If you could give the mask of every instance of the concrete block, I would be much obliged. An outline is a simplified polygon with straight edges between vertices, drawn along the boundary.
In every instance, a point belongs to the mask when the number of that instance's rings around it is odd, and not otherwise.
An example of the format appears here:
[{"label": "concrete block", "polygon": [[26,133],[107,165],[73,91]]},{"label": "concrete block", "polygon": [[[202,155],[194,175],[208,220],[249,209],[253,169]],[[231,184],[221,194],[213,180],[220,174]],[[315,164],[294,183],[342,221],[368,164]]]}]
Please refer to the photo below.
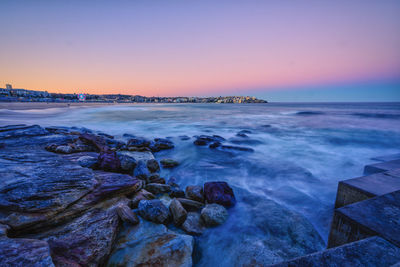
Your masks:
[{"label": "concrete block", "polygon": [[368,165],[365,166],[364,170],[364,174],[367,175],[373,174],[376,173],[384,172],[395,169],[399,169],[400,167],[400,160],[393,160],[391,161],[390,161],[379,163]]},{"label": "concrete block", "polygon": [[341,266],[348,267],[363,267],[368,266],[372,267],[379,266],[381,267],[386,266],[391,266],[400,260],[400,248],[379,237],[371,237],[366,239],[348,244],[338,247],[329,249],[311,254],[273,265],[270,267],[316,267],[314,266],[323,267]]},{"label": "concrete block", "polygon": [[379,173],[347,180],[339,182],[335,204],[335,208],[339,208],[344,206],[350,204],[374,197],[379,196],[399,190],[400,190],[400,168],[395,170],[390,171],[383,173]]}]

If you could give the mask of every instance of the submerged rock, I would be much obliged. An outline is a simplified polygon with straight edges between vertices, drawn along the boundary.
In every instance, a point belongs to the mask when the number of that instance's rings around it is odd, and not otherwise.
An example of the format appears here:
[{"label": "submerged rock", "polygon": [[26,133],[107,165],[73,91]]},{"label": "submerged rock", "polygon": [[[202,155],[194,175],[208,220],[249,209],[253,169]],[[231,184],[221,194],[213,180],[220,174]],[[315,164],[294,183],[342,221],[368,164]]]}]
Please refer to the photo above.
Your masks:
[{"label": "submerged rock", "polygon": [[169,207],[170,211],[171,212],[174,224],[178,226],[180,225],[186,220],[187,216],[187,212],[183,207],[181,203],[175,198],[174,198],[171,203]]},{"label": "submerged rock", "polygon": [[228,217],[228,212],[225,207],[222,206],[217,204],[208,204],[203,208],[201,212],[201,216],[206,226],[216,226],[220,225],[224,223]]},{"label": "submerged rock", "polygon": [[185,192],[187,198],[193,200],[200,202],[204,202],[204,198],[203,187],[201,186],[194,185],[192,186],[187,186]]},{"label": "submerged rock", "polygon": [[153,142],[152,141],[149,147],[152,152],[156,152],[167,149],[171,149],[175,147],[174,146],[173,142],[167,139],[159,138],[155,138]]},{"label": "submerged rock", "polygon": [[202,221],[200,214],[199,214],[196,212],[189,212],[186,219],[182,225],[182,229],[187,233],[193,235],[200,235],[204,232],[205,228]]},{"label": "submerged rock", "polygon": [[167,207],[158,199],[155,199],[151,200],[142,200],[139,202],[138,209],[140,216],[149,221],[156,222],[154,223],[164,224],[168,222],[169,218],[169,211]]},{"label": "submerged rock", "polygon": [[163,159],[159,162],[162,164],[163,168],[173,168],[179,165],[179,162],[175,161],[177,160],[169,159]]},{"label": "submerged rock", "polygon": [[115,247],[109,259],[107,266],[123,266],[132,267],[136,266],[183,267],[192,267],[192,255],[194,243],[193,237],[188,235],[178,234],[167,229],[164,225],[156,224],[146,221],[142,221],[137,226],[131,227],[124,227],[120,233],[115,245]]},{"label": "submerged rock", "polygon": [[225,182],[208,182],[204,184],[204,194],[207,202],[210,203],[215,203],[228,207],[235,205],[236,201],[232,188]]},{"label": "submerged rock", "polygon": [[247,147],[235,146],[225,145],[221,145],[223,146],[219,146],[223,149],[229,150],[233,150],[247,152],[254,152],[254,149]]},{"label": "submerged rock", "polygon": [[225,141],[225,138],[222,137],[217,135],[210,136],[208,135],[202,135],[198,136],[195,136],[196,140],[195,139],[194,144],[199,146],[203,146],[207,145],[211,143],[219,143]]},{"label": "submerged rock", "polygon": [[7,238],[0,238],[0,249],[1,253],[0,258],[0,266],[22,266],[45,267],[54,267],[50,252],[49,246],[47,242],[42,240],[19,238],[15,239]]}]

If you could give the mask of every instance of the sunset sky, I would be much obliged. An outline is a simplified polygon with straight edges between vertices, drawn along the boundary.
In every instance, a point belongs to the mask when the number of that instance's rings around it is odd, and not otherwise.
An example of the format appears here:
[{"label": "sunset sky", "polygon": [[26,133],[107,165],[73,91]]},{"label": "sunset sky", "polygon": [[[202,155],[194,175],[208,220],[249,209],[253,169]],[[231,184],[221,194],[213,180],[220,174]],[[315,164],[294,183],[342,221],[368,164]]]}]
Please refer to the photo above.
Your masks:
[{"label": "sunset sky", "polygon": [[11,82],[14,87],[55,92],[118,93],[151,96],[179,96],[254,95],[268,100],[281,101],[400,101],[400,0],[310,1],[151,1],[26,1],[0,0],[0,88]]}]

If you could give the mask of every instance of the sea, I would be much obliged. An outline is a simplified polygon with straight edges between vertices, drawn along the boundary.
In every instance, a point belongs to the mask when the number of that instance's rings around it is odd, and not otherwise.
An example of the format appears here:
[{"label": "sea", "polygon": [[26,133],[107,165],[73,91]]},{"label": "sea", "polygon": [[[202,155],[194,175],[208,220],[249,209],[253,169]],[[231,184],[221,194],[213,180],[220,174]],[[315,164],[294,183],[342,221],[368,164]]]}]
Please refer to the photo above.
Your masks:
[{"label": "sea", "polygon": [[[300,216],[299,225],[306,221],[320,237],[322,246],[318,245],[315,249],[323,249],[327,243],[338,182],[342,180],[362,176],[365,165],[376,162],[375,157],[400,153],[400,103],[269,103],[265,104],[134,104],[22,110],[0,110],[0,125],[17,124],[38,124],[42,126],[70,126],[83,127],[113,135],[118,139],[128,140],[122,135],[129,134],[149,138],[171,138],[176,148],[156,153],[156,159],[173,158],[181,163],[174,169],[160,171],[164,178],[174,177],[183,188],[188,185],[201,185],[208,181],[227,181],[234,191],[237,199],[237,205],[229,210],[229,219],[224,225],[208,230],[202,237],[196,237],[195,264],[199,266],[236,266],[238,262],[246,262],[256,258],[263,263],[271,263],[300,254],[306,250],[289,248],[307,246],[309,240],[305,236],[303,245],[296,236],[284,234],[292,231],[293,221],[281,216],[275,207]],[[218,149],[197,146],[192,143],[197,135],[218,135],[224,137],[228,145],[252,148],[254,152]],[[288,249],[276,245],[276,240],[282,236]],[[275,203],[269,214],[269,206],[257,205],[264,202]],[[236,135],[244,130],[245,135]]]}]

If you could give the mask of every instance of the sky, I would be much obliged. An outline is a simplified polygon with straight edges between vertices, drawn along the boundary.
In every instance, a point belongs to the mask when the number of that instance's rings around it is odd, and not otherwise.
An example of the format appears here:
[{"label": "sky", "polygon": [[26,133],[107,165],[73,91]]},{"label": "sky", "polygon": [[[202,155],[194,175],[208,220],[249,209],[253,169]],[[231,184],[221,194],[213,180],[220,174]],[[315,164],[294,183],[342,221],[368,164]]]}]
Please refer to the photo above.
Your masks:
[{"label": "sky", "polygon": [[136,94],[148,96],[193,96],[252,95],[272,101],[400,101],[400,1],[396,0],[346,0],[326,1],[301,0],[195,1],[163,1],[159,0],[115,1],[46,1],[0,0],[0,87],[9,82],[16,88],[68,93],[109,93]]}]

